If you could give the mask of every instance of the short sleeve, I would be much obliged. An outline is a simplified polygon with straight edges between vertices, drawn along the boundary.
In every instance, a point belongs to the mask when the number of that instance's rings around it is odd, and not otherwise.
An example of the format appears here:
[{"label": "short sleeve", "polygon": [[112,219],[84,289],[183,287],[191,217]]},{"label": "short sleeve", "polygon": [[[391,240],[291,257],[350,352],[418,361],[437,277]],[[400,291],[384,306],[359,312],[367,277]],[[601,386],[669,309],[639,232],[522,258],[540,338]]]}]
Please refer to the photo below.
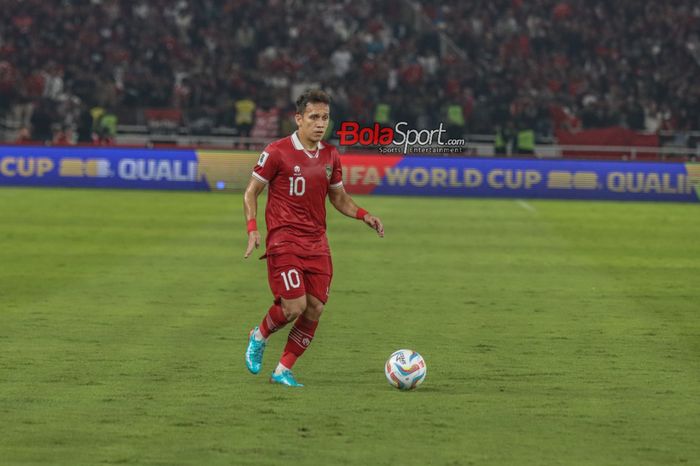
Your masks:
[{"label": "short sleeve", "polygon": [[269,145],[268,145],[260,155],[258,161],[253,170],[252,176],[265,184],[269,183],[275,176],[278,170],[279,164],[279,153]]},{"label": "short sleeve", "polygon": [[337,149],[333,148],[332,156],[333,160],[333,167],[331,176],[330,181],[330,189],[336,189],[343,187],[342,174],[342,167],[340,157]]}]

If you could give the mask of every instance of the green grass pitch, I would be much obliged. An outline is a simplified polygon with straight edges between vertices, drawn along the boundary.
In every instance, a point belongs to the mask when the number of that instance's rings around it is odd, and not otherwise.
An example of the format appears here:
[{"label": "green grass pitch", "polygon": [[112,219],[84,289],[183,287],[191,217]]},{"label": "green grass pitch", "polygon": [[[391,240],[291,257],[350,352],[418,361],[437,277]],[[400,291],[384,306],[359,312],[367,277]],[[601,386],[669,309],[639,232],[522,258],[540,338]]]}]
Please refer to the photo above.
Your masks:
[{"label": "green grass pitch", "polygon": [[[242,259],[246,243],[240,195],[165,192],[2,188],[0,192],[0,465],[398,465],[700,465],[700,213],[697,205],[637,203],[357,197],[358,203],[385,220],[387,238],[381,239],[362,224],[329,209],[329,236],[334,254],[335,275],[329,302],[313,345],[294,370],[305,388],[295,390],[266,383],[286,339],[286,330],[270,339],[262,375],[251,376],[242,361],[248,330],[260,321],[271,300],[263,261]],[[391,352],[406,346],[423,354],[429,369],[425,383],[415,392],[396,391],[384,380],[383,363]]]}]

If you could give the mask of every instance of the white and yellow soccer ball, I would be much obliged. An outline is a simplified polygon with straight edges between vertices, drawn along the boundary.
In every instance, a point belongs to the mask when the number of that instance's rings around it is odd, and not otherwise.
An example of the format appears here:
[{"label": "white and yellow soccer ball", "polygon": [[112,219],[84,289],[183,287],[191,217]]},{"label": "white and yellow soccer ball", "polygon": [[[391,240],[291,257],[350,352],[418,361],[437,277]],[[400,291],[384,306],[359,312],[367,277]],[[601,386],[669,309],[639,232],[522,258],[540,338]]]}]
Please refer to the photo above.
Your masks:
[{"label": "white and yellow soccer ball", "polygon": [[425,380],[427,367],[424,360],[420,354],[414,351],[407,349],[401,349],[392,353],[385,365],[385,374],[389,384],[396,388],[403,390],[411,390],[416,388]]}]

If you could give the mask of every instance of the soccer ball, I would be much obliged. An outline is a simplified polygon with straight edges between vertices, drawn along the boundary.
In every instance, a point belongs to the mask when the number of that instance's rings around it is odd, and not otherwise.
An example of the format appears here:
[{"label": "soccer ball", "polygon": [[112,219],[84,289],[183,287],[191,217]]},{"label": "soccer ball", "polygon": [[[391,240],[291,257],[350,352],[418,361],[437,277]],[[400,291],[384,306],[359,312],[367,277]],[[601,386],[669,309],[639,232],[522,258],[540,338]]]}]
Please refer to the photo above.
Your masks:
[{"label": "soccer ball", "polygon": [[422,383],[426,375],[426,366],[424,360],[419,353],[408,349],[402,349],[395,352],[390,356],[385,365],[385,374],[389,384],[396,388],[403,390],[412,390]]}]

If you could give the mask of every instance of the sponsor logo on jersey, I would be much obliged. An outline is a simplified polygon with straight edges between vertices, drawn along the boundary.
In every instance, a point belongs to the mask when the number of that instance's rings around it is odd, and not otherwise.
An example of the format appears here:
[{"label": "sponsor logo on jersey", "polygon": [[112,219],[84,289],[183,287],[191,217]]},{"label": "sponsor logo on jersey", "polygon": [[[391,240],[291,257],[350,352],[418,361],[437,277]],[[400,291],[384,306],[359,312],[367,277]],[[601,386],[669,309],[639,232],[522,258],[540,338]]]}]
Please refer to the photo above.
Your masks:
[{"label": "sponsor logo on jersey", "polygon": [[257,163],[258,166],[263,167],[264,167],[266,161],[270,154],[265,151],[264,150],[261,154]]}]

